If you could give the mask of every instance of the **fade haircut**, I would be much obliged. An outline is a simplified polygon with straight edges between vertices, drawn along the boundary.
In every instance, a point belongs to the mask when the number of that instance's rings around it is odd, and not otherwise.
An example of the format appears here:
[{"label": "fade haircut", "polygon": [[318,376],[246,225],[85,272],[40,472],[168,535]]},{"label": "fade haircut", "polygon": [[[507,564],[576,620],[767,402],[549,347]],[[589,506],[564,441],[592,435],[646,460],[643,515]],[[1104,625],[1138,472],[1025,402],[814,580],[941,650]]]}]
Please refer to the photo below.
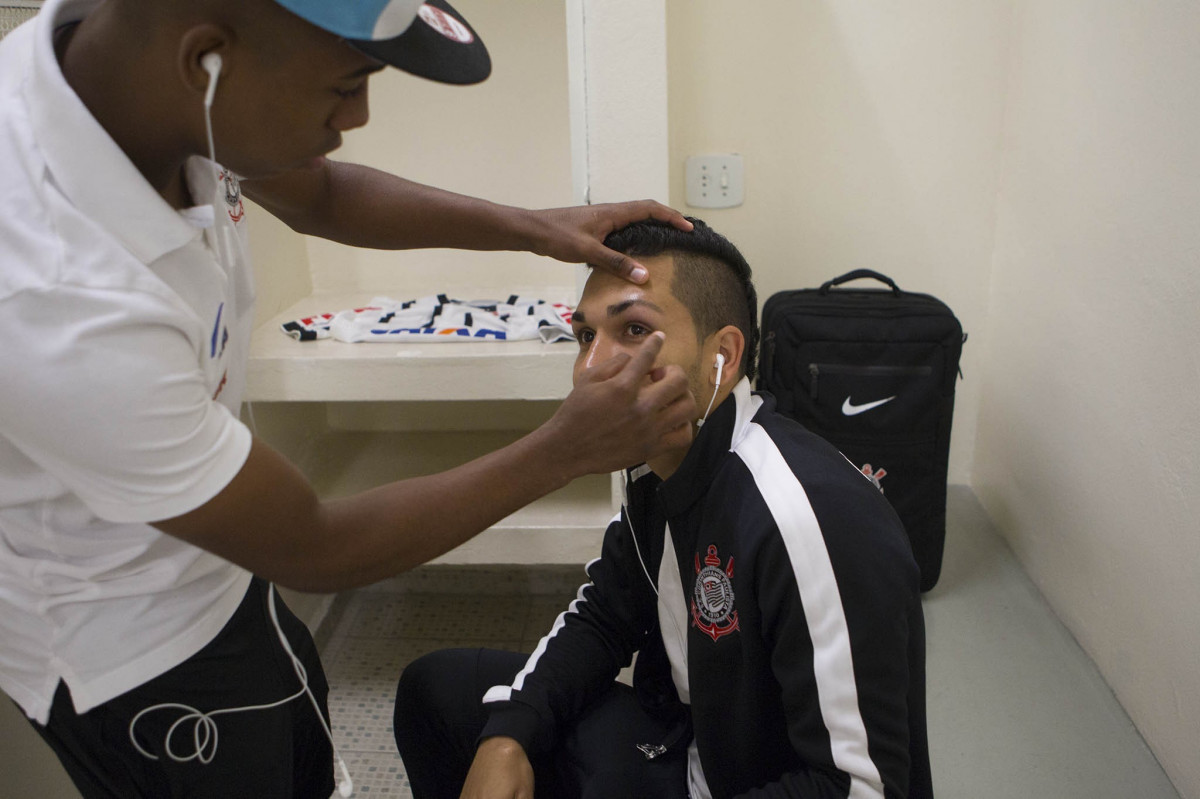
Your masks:
[{"label": "fade haircut", "polygon": [[745,346],[740,368],[741,373],[753,382],[756,376],[756,356],[759,338],[756,291],[752,282],[750,266],[734,245],[698,218],[687,217],[694,227],[689,233],[666,223],[650,220],[635,223],[615,231],[607,236],[604,243],[609,248],[633,257],[671,254],[675,265],[671,291],[691,313],[698,341],[702,341],[726,325],[735,325],[745,337]]}]

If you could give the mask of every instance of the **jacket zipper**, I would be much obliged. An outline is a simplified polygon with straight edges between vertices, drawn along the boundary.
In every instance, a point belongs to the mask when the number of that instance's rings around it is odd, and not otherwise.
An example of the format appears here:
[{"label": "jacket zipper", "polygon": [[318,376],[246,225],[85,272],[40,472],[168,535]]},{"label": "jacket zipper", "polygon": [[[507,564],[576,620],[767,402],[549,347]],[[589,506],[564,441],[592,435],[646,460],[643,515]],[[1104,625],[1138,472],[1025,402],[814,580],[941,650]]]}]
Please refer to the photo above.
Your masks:
[{"label": "jacket zipper", "polygon": [[[663,743],[636,743],[636,747],[647,760],[653,760],[665,754],[673,748],[690,732],[690,720],[686,717],[672,732]],[[643,573],[656,597],[656,603],[660,599],[658,587],[651,576],[644,560],[632,521],[632,514],[629,509],[629,499],[630,481],[627,474],[622,482],[623,493],[622,500],[623,509],[627,518],[637,557]],[[665,636],[665,630],[658,624],[659,636]],[[668,556],[665,551],[663,557]]]}]

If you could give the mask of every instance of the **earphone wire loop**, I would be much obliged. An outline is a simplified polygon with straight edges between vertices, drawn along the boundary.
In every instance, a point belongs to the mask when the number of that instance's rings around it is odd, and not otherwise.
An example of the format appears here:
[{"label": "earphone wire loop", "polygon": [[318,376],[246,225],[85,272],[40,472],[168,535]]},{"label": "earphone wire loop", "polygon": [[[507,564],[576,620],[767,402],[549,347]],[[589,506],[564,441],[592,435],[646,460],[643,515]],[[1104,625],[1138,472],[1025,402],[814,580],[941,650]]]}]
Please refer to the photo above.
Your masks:
[{"label": "earphone wire loop", "polygon": [[[341,773],[338,789],[339,796],[348,797],[353,793],[353,782],[348,769],[335,744],[331,729],[309,685],[305,666],[295,654],[282,630],[276,609],[274,583],[268,583],[268,611],[281,645],[291,661],[294,671],[301,683],[301,689],[286,698],[269,703],[231,708],[223,708],[206,713],[186,704],[176,703],[162,703],[144,708],[133,717],[127,729],[130,741],[139,753],[150,760],[159,761],[159,757],[146,750],[136,738],[135,729],[140,719],[148,713],[166,709],[185,710],[184,715],[172,723],[164,737],[163,750],[169,759],[178,763],[186,763],[195,760],[207,765],[215,757],[219,736],[215,716],[226,714],[270,709],[286,704],[306,694],[329,741]],[[176,754],[171,742],[181,725],[193,721],[192,733],[193,753],[185,755]]]}]

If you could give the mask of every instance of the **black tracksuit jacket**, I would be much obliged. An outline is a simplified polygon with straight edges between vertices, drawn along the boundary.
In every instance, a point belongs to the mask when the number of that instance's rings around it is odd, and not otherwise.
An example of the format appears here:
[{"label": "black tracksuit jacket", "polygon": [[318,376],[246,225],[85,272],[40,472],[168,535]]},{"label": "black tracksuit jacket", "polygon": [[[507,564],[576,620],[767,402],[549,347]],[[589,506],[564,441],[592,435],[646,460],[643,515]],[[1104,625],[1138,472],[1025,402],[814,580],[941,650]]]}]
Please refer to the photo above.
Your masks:
[{"label": "black tracksuit jacket", "polygon": [[[493,688],[485,698],[490,715],[483,735],[509,735],[533,754],[552,749],[560,733],[638,652],[633,684],[644,709],[677,720],[678,734],[653,745],[685,750],[694,733],[705,780],[713,797],[931,797],[925,718],[924,627],[916,564],[899,520],[879,490],[829,444],[775,411],[771,395],[753,394],[744,380],[703,426],[679,470],[663,483],[643,466],[627,473],[627,503],[606,530],[601,557],[588,565],[588,582],[542,641],[512,685]],[[686,634],[686,671],[691,704],[681,703],[666,650]]]}]

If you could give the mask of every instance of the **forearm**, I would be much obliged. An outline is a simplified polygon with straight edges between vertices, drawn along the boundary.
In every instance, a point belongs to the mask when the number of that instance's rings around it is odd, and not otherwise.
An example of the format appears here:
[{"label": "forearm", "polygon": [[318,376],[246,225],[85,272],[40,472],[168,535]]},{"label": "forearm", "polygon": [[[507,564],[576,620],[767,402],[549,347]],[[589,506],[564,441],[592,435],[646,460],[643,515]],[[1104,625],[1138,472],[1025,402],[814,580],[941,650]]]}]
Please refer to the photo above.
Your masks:
[{"label": "forearm", "polygon": [[329,239],[348,245],[379,249],[452,248],[475,250],[537,250],[536,219],[528,211],[420,184],[365,166],[327,160],[323,168],[311,174],[291,175],[266,181],[247,181],[245,193],[298,232]]},{"label": "forearm", "polygon": [[158,523],[159,529],[221,556],[279,584],[302,591],[331,592],[369,584],[404,571],[452,549],[524,505],[569,482],[578,473],[554,455],[560,448],[541,429],[505,448],[445,472],[392,483],[349,497],[322,502],[302,474],[269,446],[255,440],[247,460],[234,480],[214,499],[189,514]]},{"label": "forearm", "polygon": [[320,168],[291,172],[273,178],[245,181],[244,193],[297,231],[351,245],[380,249],[439,248],[527,251],[570,263],[585,263],[604,268],[635,283],[644,281],[647,273],[632,257],[606,248],[602,243],[609,233],[636,221],[655,219],[689,231],[692,224],[677,212],[652,200],[528,211],[419,184],[368,167],[325,160]]},{"label": "forearm", "polygon": [[[582,475],[553,453],[564,449],[553,444],[540,428],[509,446],[447,471],[388,484],[352,497],[328,501],[322,507],[320,535],[333,535],[331,559],[302,558],[295,565],[296,576],[308,584],[308,590],[329,590],[319,584],[326,579],[363,586],[422,564],[456,547],[515,512]],[[305,576],[315,566],[315,573]]]}]

